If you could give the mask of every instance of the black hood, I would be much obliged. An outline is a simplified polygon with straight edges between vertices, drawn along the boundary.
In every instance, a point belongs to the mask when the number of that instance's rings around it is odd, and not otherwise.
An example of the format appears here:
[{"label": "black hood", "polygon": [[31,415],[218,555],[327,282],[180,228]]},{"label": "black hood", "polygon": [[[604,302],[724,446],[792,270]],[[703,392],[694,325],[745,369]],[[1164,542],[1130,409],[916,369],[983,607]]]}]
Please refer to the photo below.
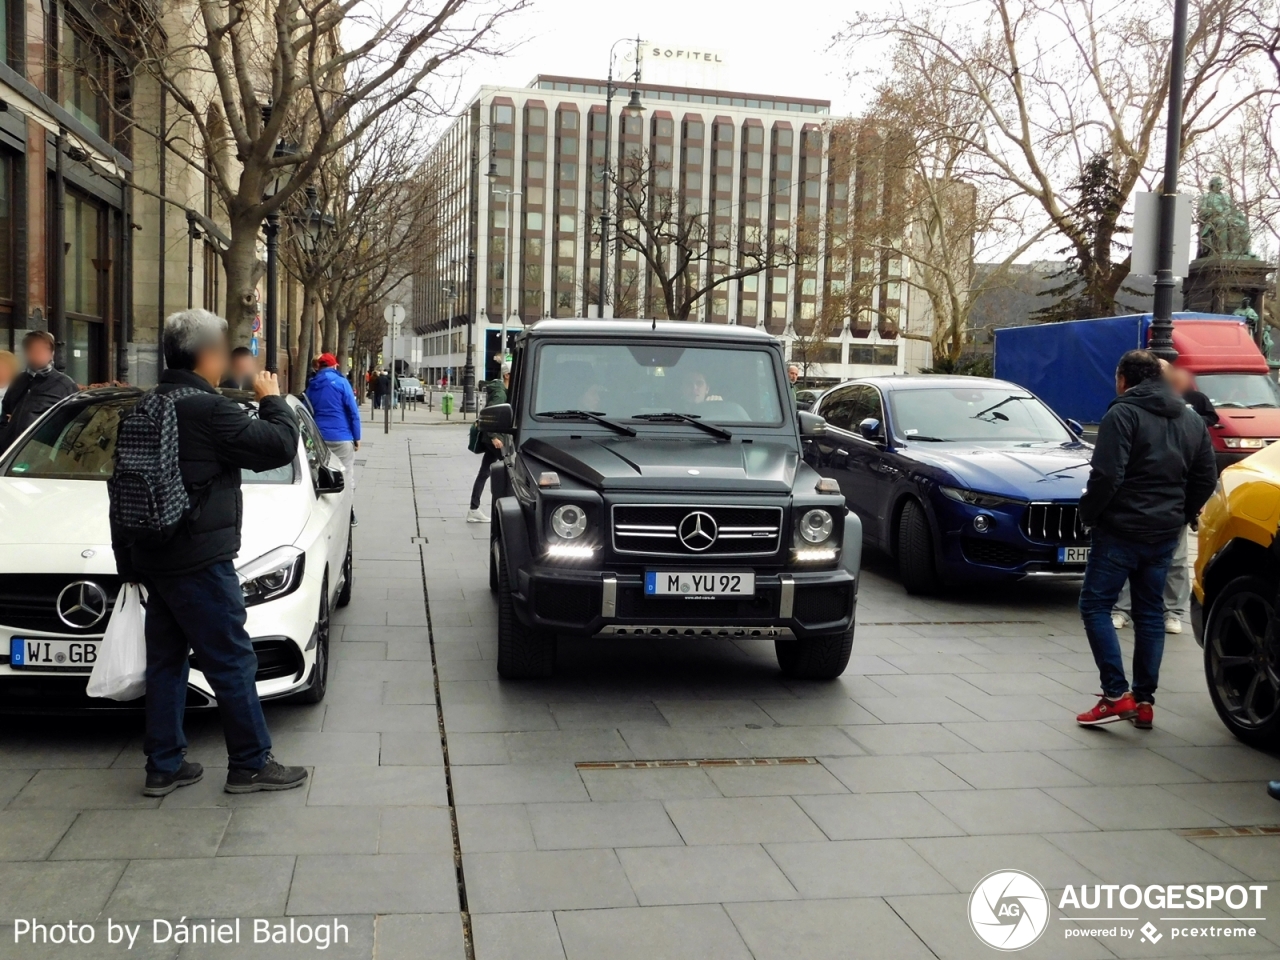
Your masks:
[{"label": "black hood", "polygon": [[1112,400],[1110,406],[1121,404],[1133,405],[1154,414],[1171,419],[1176,419],[1181,416],[1186,407],[1186,403],[1182,398],[1175,395],[1163,378],[1152,378],[1138,384]]},{"label": "black hood", "polygon": [[755,440],[751,442],[692,439],[578,437],[557,440],[531,439],[520,447],[523,454],[534,457],[596,489],[641,488],[678,491],[682,488],[704,490],[712,489],[781,494],[791,492],[796,471],[802,468],[794,443]]}]

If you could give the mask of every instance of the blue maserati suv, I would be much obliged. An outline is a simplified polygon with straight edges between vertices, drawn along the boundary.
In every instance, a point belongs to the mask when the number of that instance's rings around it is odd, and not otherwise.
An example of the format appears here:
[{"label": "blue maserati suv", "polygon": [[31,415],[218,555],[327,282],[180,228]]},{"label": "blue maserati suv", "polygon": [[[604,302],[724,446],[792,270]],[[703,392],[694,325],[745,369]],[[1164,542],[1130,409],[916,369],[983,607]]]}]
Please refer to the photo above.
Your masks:
[{"label": "blue maserati suv", "polygon": [[967,582],[1082,576],[1090,539],[1079,518],[1078,503],[1088,475],[1091,447],[1080,439],[1081,425],[1064,420],[1023,388],[1001,380],[964,376],[913,375],[859,379],[836,386],[822,395],[812,409],[827,420],[826,433],[806,441],[805,459],[825,476],[837,479],[849,507],[861,518],[865,544],[893,555],[903,584],[910,593],[930,593],[944,585]]}]

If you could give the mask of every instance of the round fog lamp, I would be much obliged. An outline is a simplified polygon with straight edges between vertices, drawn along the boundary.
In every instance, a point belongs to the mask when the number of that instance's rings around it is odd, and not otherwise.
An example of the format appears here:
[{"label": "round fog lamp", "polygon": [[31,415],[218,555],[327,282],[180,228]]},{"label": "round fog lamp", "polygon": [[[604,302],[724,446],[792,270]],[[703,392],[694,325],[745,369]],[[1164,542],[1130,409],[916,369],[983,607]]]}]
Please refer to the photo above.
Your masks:
[{"label": "round fog lamp", "polygon": [[833,528],[833,520],[831,515],[828,511],[820,509],[813,509],[808,511],[802,516],[800,524],[800,533],[805,541],[815,544],[825,542],[831,535]]},{"label": "round fog lamp", "polygon": [[991,528],[992,524],[991,518],[984,514],[980,514],[974,517],[973,522],[974,529],[981,533],[985,533]]},{"label": "round fog lamp", "polygon": [[577,539],[586,531],[587,521],[585,511],[577,505],[568,504],[557,507],[552,513],[551,522],[554,532],[563,539],[570,540]]}]

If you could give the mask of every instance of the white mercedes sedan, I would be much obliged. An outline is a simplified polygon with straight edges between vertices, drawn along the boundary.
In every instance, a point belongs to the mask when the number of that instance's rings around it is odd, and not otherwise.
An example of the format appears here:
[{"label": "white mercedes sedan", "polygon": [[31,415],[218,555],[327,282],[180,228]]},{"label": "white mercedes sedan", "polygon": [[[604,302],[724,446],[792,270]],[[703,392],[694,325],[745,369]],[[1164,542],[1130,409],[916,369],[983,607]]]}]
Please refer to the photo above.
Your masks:
[{"label": "white mercedes sedan", "polygon": [[[142,705],[141,699],[128,704],[88,697],[85,686],[121,585],[111,548],[106,481],[113,471],[116,431],[121,417],[142,394],[132,388],[100,388],[68,398],[49,411],[0,456],[0,712],[57,713]],[[296,459],[286,467],[259,473],[244,471],[242,545],[236,564],[247,608],[247,628],[258,657],[257,688],[261,698],[317,702],[325,696],[328,676],[330,610],[348,603],[352,591],[351,491],[303,401],[286,399],[299,421],[301,437]],[[217,702],[192,654],[187,705],[208,708]]]}]

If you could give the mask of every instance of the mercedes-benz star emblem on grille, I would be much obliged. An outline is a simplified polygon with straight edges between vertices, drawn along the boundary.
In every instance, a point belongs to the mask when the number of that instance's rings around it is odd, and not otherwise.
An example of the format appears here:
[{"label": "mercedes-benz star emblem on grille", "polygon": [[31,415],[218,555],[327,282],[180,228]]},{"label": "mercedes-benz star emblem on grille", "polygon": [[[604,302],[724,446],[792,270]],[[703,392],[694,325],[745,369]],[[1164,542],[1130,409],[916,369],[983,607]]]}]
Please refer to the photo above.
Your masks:
[{"label": "mercedes-benz star emblem on grille", "polygon": [[67,626],[78,629],[85,629],[95,626],[106,616],[109,604],[108,596],[102,587],[92,581],[79,581],[66,585],[56,599],[56,611],[59,618]]},{"label": "mercedes-benz star emblem on grille", "polygon": [[701,511],[695,511],[686,515],[679,524],[678,535],[681,542],[690,551],[701,552],[710,548],[716,541],[718,534],[718,526],[714,518],[708,513]]}]

